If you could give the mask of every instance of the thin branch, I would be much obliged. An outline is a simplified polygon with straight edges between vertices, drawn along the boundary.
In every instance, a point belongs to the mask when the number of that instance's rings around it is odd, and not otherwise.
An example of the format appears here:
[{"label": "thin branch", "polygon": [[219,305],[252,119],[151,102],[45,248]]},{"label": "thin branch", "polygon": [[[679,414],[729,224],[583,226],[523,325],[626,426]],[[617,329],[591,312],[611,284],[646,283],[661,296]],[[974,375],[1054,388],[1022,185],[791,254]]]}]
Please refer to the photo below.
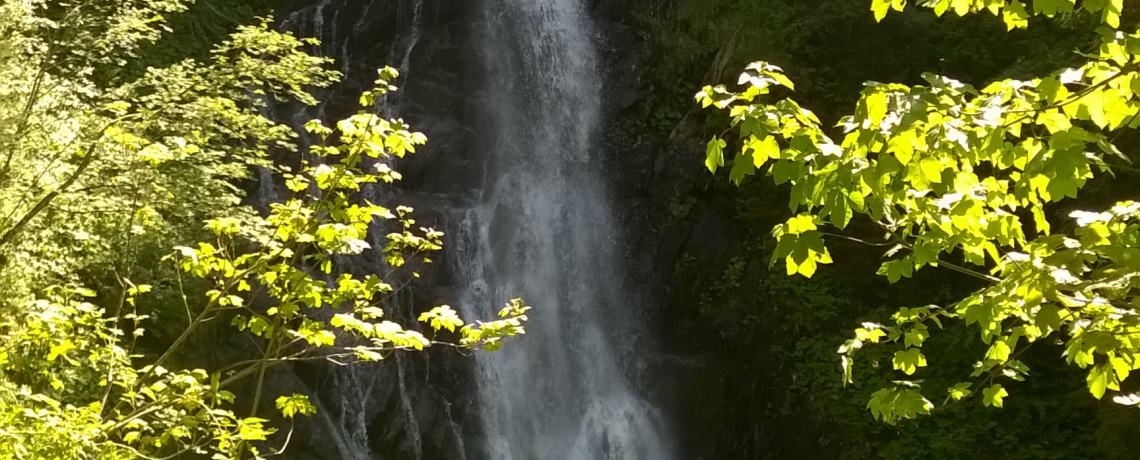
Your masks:
[{"label": "thin branch", "polygon": [[[0,238],[0,248],[11,242],[20,231],[26,226],[58,196],[65,191],[78,180],[78,179],[89,166],[93,160],[99,143],[96,141],[91,144],[86,151],[83,159],[73,173],[58,188],[41,198],[37,204],[27,213],[11,228],[6,231]],[[112,126],[109,124],[100,131],[100,135]]]},{"label": "thin branch", "polygon": [[[958,265],[938,259],[936,259],[937,266],[943,266],[957,272],[973,277],[994,283],[999,283],[1003,279],[986,274]],[[876,223],[884,230],[900,245],[914,253],[914,248],[912,244],[906,241],[905,239],[884,223],[876,221]]]},{"label": "thin branch", "polygon": [[134,455],[145,460],[169,460],[180,456],[196,448],[204,446],[206,444],[198,445],[187,445],[187,447],[182,450],[168,456],[162,457],[154,457],[148,456],[133,448],[127,445],[109,441],[108,444],[112,445],[119,448],[129,450]]},{"label": "thin branch", "polygon": [[267,370],[266,360],[269,359],[278,352],[279,340],[282,335],[281,330],[283,320],[281,316],[276,316],[271,330],[273,335],[267,345],[263,356],[264,358],[260,363],[255,391],[251,409],[250,417],[256,416],[258,407],[262,394],[264,378]]},{"label": "thin branch", "polygon": [[1002,281],[1002,279],[991,275],[986,274],[939,259],[936,263],[940,266],[944,266],[954,271],[976,278],[994,283],[998,283]]},{"label": "thin branch", "polygon": [[821,232],[823,235],[847,240],[866,245],[870,246],[879,247],[888,246],[894,243],[888,242],[876,243],[848,236],[826,232]]},{"label": "thin branch", "polygon": [[1027,119],[1032,118],[1033,114],[1046,110],[1056,109],[1073,103],[1106,86],[1113,81],[1130,73],[1140,68],[1140,63],[1130,62],[1129,64],[1121,68],[1119,72],[1101,81],[1087,87],[1076,93],[1071,97],[1063,101],[1038,108],[1027,110],[1004,112],[1007,113],[1024,113],[1027,114],[1014,120],[1008,122],[1002,126],[1004,128],[1023,121]]},{"label": "thin branch", "polygon": [[295,420],[292,418],[290,418],[290,427],[285,440],[283,444],[280,449],[275,449],[275,452],[264,456],[265,457],[277,456],[284,454],[288,447],[290,443],[295,427]]}]

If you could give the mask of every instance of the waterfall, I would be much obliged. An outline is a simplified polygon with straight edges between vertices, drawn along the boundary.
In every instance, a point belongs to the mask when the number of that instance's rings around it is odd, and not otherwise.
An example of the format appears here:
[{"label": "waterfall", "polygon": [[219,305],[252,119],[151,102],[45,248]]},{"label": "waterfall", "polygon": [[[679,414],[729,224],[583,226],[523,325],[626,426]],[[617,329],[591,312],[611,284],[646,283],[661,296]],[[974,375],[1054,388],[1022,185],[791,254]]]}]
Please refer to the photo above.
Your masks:
[{"label": "waterfall", "polygon": [[[476,354],[472,367],[474,385],[462,384],[455,419],[449,402],[424,390],[429,379],[413,370],[432,368],[425,358],[398,358],[368,368],[330,368],[316,384],[320,417],[309,447],[335,460],[389,459],[397,449],[403,459],[437,458],[515,460],[671,460],[673,456],[661,415],[635,392],[627,363],[629,352],[639,350],[628,319],[637,315],[636,297],[627,286],[617,244],[619,239],[595,133],[602,118],[602,93],[593,31],[582,0],[479,0],[463,7],[474,15],[471,48],[478,50],[479,77],[474,113],[472,146],[476,165],[469,173],[485,179],[478,190],[451,201],[456,206],[443,211],[448,278],[466,319],[489,319],[509,298],[522,297],[534,307],[526,336],[515,338],[499,352]],[[431,43],[432,19],[441,6],[430,0],[402,0],[390,5],[377,0],[311,0],[281,23],[283,29],[322,39],[321,52],[336,55],[347,82],[371,81],[376,67],[394,64],[406,78],[413,69],[412,54]],[[380,56],[352,54],[371,49],[375,20],[394,19],[396,30]],[[323,106],[286,112],[279,107],[273,117],[296,127],[310,118],[327,118]],[[261,171],[255,200],[263,203],[278,196],[272,173]],[[403,92],[381,101],[378,108],[384,116],[401,116]],[[371,187],[365,191],[373,201],[383,202],[392,189]],[[324,101],[337,101],[338,91],[359,90],[352,84],[318,94]],[[411,297],[401,300],[398,315],[413,317]],[[302,135],[302,152],[309,138]]]},{"label": "waterfall", "polygon": [[[412,54],[422,35],[423,7],[424,0],[410,0],[410,22],[403,28],[407,31],[400,34],[400,38],[393,43],[389,56],[393,61],[392,65],[398,70],[405,80],[410,78],[410,61]],[[396,91],[383,96],[382,102],[378,102],[383,116],[390,117],[395,116],[398,112],[404,96],[403,92]],[[397,19],[403,19],[403,12],[409,9],[404,7],[403,1]]]},{"label": "waterfall", "polygon": [[478,412],[486,439],[484,456],[499,460],[582,460],[623,459],[666,460],[672,456],[656,412],[634,394],[615,354],[614,329],[606,327],[622,316],[616,311],[636,308],[623,286],[623,269],[616,250],[616,229],[600,168],[594,133],[600,120],[601,94],[592,33],[580,0],[484,0],[478,41],[487,77],[482,106],[485,136],[491,136],[487,180],[480,206],[470,212],[452,235],[454,270],[466,288],[462,302],[469,317],[486,317],[505,299],[520,295],[534,307],[528,335],[496,353],[478,355]]}]

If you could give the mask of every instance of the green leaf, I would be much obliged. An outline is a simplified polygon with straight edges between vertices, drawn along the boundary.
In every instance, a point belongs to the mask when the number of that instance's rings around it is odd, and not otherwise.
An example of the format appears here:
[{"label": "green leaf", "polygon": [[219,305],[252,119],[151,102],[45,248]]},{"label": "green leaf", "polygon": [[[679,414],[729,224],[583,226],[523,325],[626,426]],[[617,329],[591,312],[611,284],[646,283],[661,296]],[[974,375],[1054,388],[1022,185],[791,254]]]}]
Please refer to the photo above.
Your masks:
[{"label": "green leaf", "polygon": [[759,138],[766,135],[766,130],[759,120],[756,118],[749,117],[741,123],[740,131],[742,138]]},{"label": "green leaf", "polygon": [[459,317],[457,312],[448,305],[442,305],[422,314],[417,320],[421,322],[428,322],[434,330],[446,329],[449,331],[454,332],[457,327],[463,327],[463,322]]},{"label": "green leaf", "polygon": [[1112,378],[1110,367],[1103,365],[1098,365],[1090,369],[1086,380],[1091,394],[1098,399],[1102,398],[1112,382],[1110,380]]},{"label": "green leaf", "polygon": [[923,158],[920,162],[921,171],[924,178],[930,183],[942,183],[942,164],[936,158]]},{"label": "green leaf", "polygon": [[723,139],[713,138],[707,145],[707,151],[705,164],[709,171],[715,173],[718,167],[724,166],[724,160],[723,149],[727,144]]},{"label": "green leaf", "polygon": [[782,184],[791,180],[795,180],[800,178],[802,173],[802,169],[800,164],[796,162],[785,160],[778,160],[772,167],[770,171],[776,184]]},{"label": "green leaf", "polygon": [[316,414],[316,407],[312,405],[308,397],[304,395],[296,394],[288,396],[282,396],[276,399],[276,408],[281,411],[283,416],[287,418],[292,418],[298,413],[305,416]]},{"label": "green leaf", "polygon": [[902,259],[900,260],[893,260],[885,262],[882,264],[877,274],[887,276],[889,281],[892,283],[899,281],[903,277],[910,278],[912,275],[914,267],[912,262],[907,259]]},{"label": "green leaf", "polygon": [[1004,341],[999,340],[994,342],[988,352],[987,351],[986,359],[995,361],[998,363],[1004,363],[1009,357],[1011,353],[1011,347]]},{"label": "green leaf", "polygon": [[788,233],[795,234],[802,234],[814,231],[818,229],[815,216],[806,213],[802,213],[788,219],[786,223],[786,229]]},{"label": "green leaf", "polygon": [[1102,21],[1110,27],[1115,29],[1120,27],[1120,16],[1123,10],[1123,0],[1109,0],[1109,1],[1102,11]]},{"label": "green leaf", "polygon": [[966,382],[962,382],[956,384],[952,387],[948,389],[949,397],[956,401],[960,400],[970,395],[972,392],[971,388],[973,384]]},{"label": "green leaf", "polygon": [[889,139],[888,144],[888,151],[894,154],[902,165],[908,165],[915,152],[915,139],[913,131],[907,130]]},{"label": "green leaf", "polygon": [[1098,147],[1104,152],[1118,157],[1127,163],[1132,164],[1131,159],[1122,152],[1113,144],[1103,139],[1098,139],[1097,142]]},{"label": "green leaf", "polygon": [[47,359],[49,361],[55,361],[59,356],[64,356],[70,351],[75,349],[76,346],[71,339],[65,339],[59,343],[51,346]]},{"label": "green leaf", "polygon": [[855,190],[847,193],[847,197],[850,201],[853,209],[861,213],[864,213],[866,208],[865,201],[865,195],[859,191]]},{"label": "green leaf", "polygon": [[1044,235],[1050,235],[1051,227],[1045,216],[1041,206],[1035,206],[1031,208],[1036,228],[1038,233]]},{"label": "green leaf", "polygon": [[891,7],[891,0],[873,0],[871,8],[872,12],[874,13],[874,17],[877,22],[880,22],[887,14]]},{"label": "green leaf", "polygon": [[789,256],[787,259],[787,267],[789,274],[799,274],[807,278],[811,278],[817,270],[817,263],[815,259],[811,258],[806,259],[799,263],[797,263],[793,257]]},{"label": "green leaf", "polygon": [[870,120],[872,128],[877,129],[888,111],[886,94],[876,91],[865,95],[862,102],[864,103],[867,111],[867,119]]},{"label": "green leaf", "polygon": [[951,0],[951,6],[955,12],[959,16],[963,16],[969,13],[971,5],[971,0]]},{"label": "green leaf", "polygon": [[921,347],[924,342],[929,336],[929,331],[924,325],[920,324],[907,331],[904,337],[904,345],[907,347]]},{"label": "green leaf", "polygon": [[1069,0],[1034,0],[1034,10],[1039,14],[1043,14],[1050,17],[1060,13],[1068,13],[1072,11],[1073,3]]},{"label": "green leaf", "polygon": [[1037,120],[1037,123],[1043,125],[1051,133],[1055,133],[1073,128],[1067,116],[1057,111],[1051,111],[1040,115]]},{"label": "green leaf", "polygon": [[1026,28],[1028,24],[1029,13],[1026,11],[1025,6],[1021,1],[1016,0],[1006,6],[1006,7],[1003,11],[1003,20],[1007,26],[1007,30],[1012,30],[1015,28]]},{"label": "green leaf", "polygon": [[756,168],[761,168],[770,158],[780,158],[780,148],[774,136],[769,135],[761,142],[750,145],[753,150],[753,162]]},{"label": "green leaf", "polygon": [[[1046,102],[1051,104],[1056,102],[1059,92],[1062,88],[1062,84],[1058,76],[1050,76],[1041,78],[1040,82],[1037,86],[1037,89],[1040,95]],[[1045,114],[1055,110],[1056,109],[1046,110]]]},{"label": "green leaf", "polygon": [[270,323],[264,319],[258,316],[252,316],[249,320],[247,325],[248,329],[256,335],[260,336],[262,335],[271,328]]},{"label": "green leaf", "polygon": [[843,381],[844,387],[849,384],[853,384],[853,379],[852,375],[853,371],[853,359],[846,354],[841,355],[841,365],[843,376]]},{"label": "green leaf", "polygon": [[768,74],[774,79],[781,85],[790,89],[791,90],[795,89],[793,82],[787,77],[783,74],[778,72],[773,72]]},{"label": "green leaf", "polygon": [[941,17],[949,9],[951,2],[950,0],[939,0],[933,3],[933,8],[935,13],[937,17]]},{"label": "green leaf", "polygon": [[903,419],[912,419],[919,415],[927,415],[934,406],[920,394],[917,389],[895,387],[882,389],[874,393],[867,407],[875,418],[890,424],[894,424]]},{"label": "green leaf", "polygon": [[999,384],[995,384],[987,388],[983,389],[983,404],[987,407],[994,406],[999,408],[1003,407],[1003,398],[1008,396],[1008,392]]},{"label": "green leaf", "polygon": [[734,160],[732,168],[730,171],[730,181],[739,186],[745,178],[754,174],[756,170],[753,160],[755,154],[749,149],[743,149]]},{"label": "green leaf", "polygon": [[927,360],[918,348],[910,348],[904,351],[900,350],[895,352],[892,362],[894,369],[901,370],[908,375],[913,375],[917,368],[927,366]]},{"label": "green leaf", "polygon": [[831,194],[825,205],[823,214],[830,218],[832,224],[841,229],[845,228],[853,216],[853,212],[851,208],[848,204],[848,198],[840,192],[836,192]]},{"label": "green leaf", "polygon": [[1090,120],[1100,128],[1104,128],[1108,123],[1108,119],[1106,114],[1104,105],[1105,99],[1104,91],[1095,91],[1083,97],[1077,102],[1078,110],[1077,116],[1081,118]]},{"label": "green leaf", "polygon": [[1050,303],[1046,303],[1041,305],[1035,318],[1035,325],[1042,330],[1042,333],[1046,335],[1052,332],[1060,330],[1061,320],[1058,307]]}]

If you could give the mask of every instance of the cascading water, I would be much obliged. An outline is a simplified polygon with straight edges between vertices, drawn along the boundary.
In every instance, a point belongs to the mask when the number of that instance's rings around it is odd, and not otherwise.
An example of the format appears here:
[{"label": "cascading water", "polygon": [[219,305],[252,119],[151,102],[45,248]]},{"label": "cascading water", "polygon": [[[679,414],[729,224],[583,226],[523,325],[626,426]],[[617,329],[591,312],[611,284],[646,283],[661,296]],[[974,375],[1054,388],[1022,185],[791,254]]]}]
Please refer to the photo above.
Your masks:
[{"label": "cascading water", "polygon": [[[378,385],[377,367],[356,366],[342,367],[337,366],[327,370],[323,380],[319,384],[322,390],[319,398],[315,399],[323,433],[320,449],[325,458],[339,460],[369,460],[376,457],[370,448],[368,411],[365,404]],[[343,74],[349,75],[353,72],[351,50],[356,41],[368,39],[361,31],[371,18],[369,12],[377,0],[368,0],[354,4],[354,0],[315,0],[310,4],[297,10],[282,20],[280,28],[301,37],[316,37],[322,42],[310,51],[316,54],[334,58]],[[382,371],[394,373],[395,389],[384,389],[395,394],[398,401],[395,414],[390,414],[411,434],[409,460],[419,460],[422,456],[417,423],[406,387],[406,370],[401,356],[397,356],[390,367]],[[401,56],[398,69],[407,74],[408,58],[420,35],[422,0],[400,0],[398,21],[406,23],[396,35],[403,40],[393,45],[391,54]],[[309,119],[328,120],[329,103],[336,95],[335,90],[317,94],[325,102],[317,107],[306,107],[285,112],[270,102],[271,116],[290,125],[299,133],[302,153],[315,140],[301,128]],[[259,185],[255,197],[256,204],[263,209],[280,199],[280,189],[271,171],[261,168],[257,173]],[[399,110],[399,101],[386,98],[376,104],[382,116],[394,116]],[[349,20],[341,20],[353,13],[360,15]],[[325,281],[332,284],[333,278],[329,275]],[[407,19],[403,12],[409,12]]]},{"label": "cascading water", "polygon": [[487,79],[482,109],[491,151],[482,205],[467,213],[465,221],[452,235],[454,270],[467,286],[463,302],[470,317],[486,317],[494,312],[484,309],[512,296],[521,296],[535,308],[527,337],[496,353],[479,356],[478,409],[483,426],[487,458],[507,460],[583,460],[622,459],[664,460],[672,457],[656,412],[633,393],[612,349],[613,330],[602,328],[618,318],[617,310],[634,308],[622,287],[622,270],[615,249],[616,231],[595,151],[594,132],[600,118],[601,94],[589,24],[579,0],[485,0],[479,38]]},{"label": "cascading water", "polygon": [[[478,50],[482,96],[473,114],[471,143],[483,149],[465,160],[479,165],[469,172],[486,178],[472,195],[449,197],[456,206],[443,211],[448,268],[465,318],[490,318],[507,298],[522,297],[534,308],[527,334],[496,353],[475,355],[475,386],[452,389],[463,395],[453,419],[452,403],[425,390],[426,375],[417,375],[411,359],[399,356],[381,367],[330,368],[314,385],[319,394],[319,437],[308,443],[318,457],[336,460],[371,460],[390,452],[400,458],[526,460],[672,460],[667,433],[655,409],[636,395],[618,347],[628,347],[629,323],[622,320],[637,308],[623,282],[623,265],[616,253],[618,236],[594,138],[603,105],[592,31],[581,0],[483,0],[463,7],[476,15],[473,48]],[[376,0],[313,0],[283,20],[282,28],[322,39],[321,54],[334,55],[351,82],[371,81],[376,67],[395,64],[406,78],[420,43],[432,41],[427,28],[443,3],[426,0],[400,0],[395,5]],[[363,58],[354,53],[376,50],[368,33],[384,18],[394,19],[394,36],[379,56]],[[325,107],[278,113],[276,118],[298,127],[309,118],[327,119]],[[403,91],[379,104],[383,116],[402,116]],[[267,170],[261,173],[258,200],[272,200],[278,192]],[[375,201],[384,202],[391,190],[375,188],[364,191]],[[398,308],[412,318],[410,297]],[[321,97],[331,102],[339,97],[336,90]]]}]

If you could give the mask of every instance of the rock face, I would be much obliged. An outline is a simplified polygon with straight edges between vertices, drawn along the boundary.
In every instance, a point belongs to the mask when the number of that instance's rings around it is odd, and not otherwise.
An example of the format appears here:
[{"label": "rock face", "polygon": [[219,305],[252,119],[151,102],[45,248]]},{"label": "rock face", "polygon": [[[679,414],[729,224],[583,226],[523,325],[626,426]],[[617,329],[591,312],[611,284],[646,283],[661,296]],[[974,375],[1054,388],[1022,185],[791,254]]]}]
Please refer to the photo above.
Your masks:
[{"label": "rock face", "polygon": [[[446,231],[444,259],[404,292],[388,314],[410,323],[416,312],[437,304],[462,302],[468,320],[483,318],[510,296],[521,295],[536,307],[531,333],[497,356],[470,357],[446,350],[395,356],[383,363],[353,367],[313,364],[278,369],[268,380],[270,393],[304,392],[315,396],[320,416],[298,422],[285,459],[616,459],[831,458],[837,456],[820,415],[785,391],[789,377],[776,357],[767,358],[762,369],[742,347],[769,347],[787,337],[773,308],[760,342],[732,337],[731,316],[719,324],[704,324],[692,313],[702,288],[692,282],[699,270],[720,269],[740,252],[747,232],[734,226],[732,202],[714,189],[702,171],[703,151],[697,138],[640,136],[620,142],[602,141],[650,91],[646,81],[654,57],[652,37],[627,17],[632,8],[668,8],[673,2],[618,0],[296,0],[277,13],[284,29],[323,40],[318,52],[334,58],[346,77],[337,87],[318,95],[326,104],[319,110],[277,106],[275,116],[298,124],[311,118],[338,119],[356,111],[356,97],[371,86],[377,68],[388,64],[401,70],[401,91],[381,105],[387,115],[401,117],[429,138],[428,145],[397,165],[406,179],[397,187],[369,190],[373,200],[417,207],[418,222]],[[382,262],[365,257],[348,262],[353,272],[375,272]],[[274,179],[264,175],[259,200],[270,200]]]}]

